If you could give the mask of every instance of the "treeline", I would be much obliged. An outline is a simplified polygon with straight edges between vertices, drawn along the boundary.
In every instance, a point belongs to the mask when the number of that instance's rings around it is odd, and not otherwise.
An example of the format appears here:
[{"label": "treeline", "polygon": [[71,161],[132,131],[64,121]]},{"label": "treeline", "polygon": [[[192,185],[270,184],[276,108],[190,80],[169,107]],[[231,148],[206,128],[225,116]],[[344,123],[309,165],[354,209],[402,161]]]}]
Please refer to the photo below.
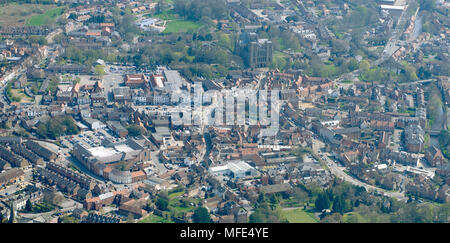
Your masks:
[{"label": "treeline", "polygon": [[174,8],[174,12],[185,18],[192,20],[199,20],[203,17],[208,17],[212,19],[224,19],[228,14],[228,12],[225,0],[210,0],[206,1],[202,0],[174,0],[173,4]]},{"label": "treeline", "polygon": [[254,203],[255,211],[250,216],[250,222],[254,223],[281,222],[287,222],[281,213],[281,207],[293,207],[289,203],[296,202],[300,205],[304,205],[303,210],[311,212],[320,212],[320,222],[346,222],[351,223],[364,222],[368,223],[373,222],[403,222],[407,223],[430,222],[448,222],[448,213],[450,209],[450,203],[440,204],[418,204],[418,198],[410,197],[407,202],[400,201],[396,199],[370,193],[363,187],[355,186],[349,183],[336,180],[330,187],[325,189],[315,183],[300,184],[295,187],[289,192],[273,194],[267,197],[265,194],[261,193]]},{"label": "treeline", "polygon": [[[149,44],[140,50],[140,52],[133,56],[131,61],[137,66],[147,66],[156,67],[156,65],[167,65],[172,68],[180,70],[186,77],[191,78],[195,76],[210,78],[225,77],[231,65],[231,60],[233,56],[230,52],[231,42],[229,37],[218,34],[218,36],[209,34],[203,35],[194,34],[192,40],[182,40],[180,39],[172,44],[167,43],[159,44]],[[212,41],[199,41],[199,39],[212,40],[219,39],[216,44]]]},{"label": "treeline", "polygon": [[275,50],[279,50],[281,51],[289,49],[292,51],[300,51],[302,47],[305,48],[310,46],[310,44],[300,38],[294,33],[288,30],[284,29],[280,29],[279,27],[272,25],[267,25],[269,26],[264,26],[257,30],[257,35],[258,33],[259,38],[268,38],[273,42],[273,46]]},{"label": "treeline", "polygon": [[439,136],[439,141],[443,155],[448,159],[450,159],[450,132],[446,130],[442,130]]},{"label": "treeline", "polygon": [[124,42],[129,42],[133,40],[133,39],[140,31],[138,27],[135,23],[135,18],[131,13],[127,12],[120,12],[120,15],[116,15],[118,14],[113,12],[113,20],[117,28],[116,28]]},{"label": "treeline", "polygon": [[426,94],[428,99],[427,106],[427,111],[428,119],[430,119],[431,125],[441,114],[439,113],[443,113],[443,104],[441,92],[439,88],[434,84],[431,84],[427,90]]},{"label": "treeline", "polygon": [[90,65],[96,61],[96,60],[101,59],[108,61],[115,61],[117,56],[111,55],[106,51],[102,50],[90,50],[78,48],[79,47],[69,46],[61,56],[59,62],[62,58],[65,61],[70,61],[75,63],[86,64]]},{"label": "treeline", "polygon": [[60,137],[60,136],[77,134],[79,133],[79,129],[72,117],[70,116],[65,115],[60,117],[55,117],[44,122],[40,122],[37,128],[36,133],[42,137],[45,138],[56,139]]}]

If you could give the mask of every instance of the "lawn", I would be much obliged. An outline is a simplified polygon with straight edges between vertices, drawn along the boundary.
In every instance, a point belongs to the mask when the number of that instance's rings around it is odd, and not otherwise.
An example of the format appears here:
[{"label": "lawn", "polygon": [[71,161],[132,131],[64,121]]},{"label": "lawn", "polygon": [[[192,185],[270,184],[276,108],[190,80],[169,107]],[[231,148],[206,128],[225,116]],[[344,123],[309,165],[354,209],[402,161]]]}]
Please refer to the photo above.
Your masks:
[{"label": "lawn", "polygon": [[172,200],[179,197],[185,193],[183,189],[182,191],[177,192],[169,193],[169,199]]},{"label": "lawn", "polygon": [[274,51],[273,53],[273,57],[274,59],[277,58],[284,58],[288,56],[288,55],[282,52],[278,51]]},{"label": "lawn", "polygon": [[60,7],[56,8],[55,8],[47,10],[45,13],[33,16],[27,20],[27,24],[25,25],[32,26],[38,26],[51,23],[52,22],[59,16],[64,12],[64,8]]},{"label": "lawn", "polygon": [[[23,93],[22,89],[11,89],[11,93],[12,93],[11,99],[22,103],[29,103],[33,102],[33,99],[30,97]],[[16,98],[13,98],[14,97]]]},{"label": "lawn", "polygon": [[183,205],[180,200],[171,200],[169,203],[169,207],[170,207],[175,210],[176,213],[185,213],[195,210],[193,209],[195,208],[188,204],[189,205]]},{"label": "lawn", "polygon": [[149,215],[143,219],[138,222],[141,223],[171,223],[173,222],[169,219],[166,219],[160,216],[154,215],[155,214],[151,214]]},{"label": "lawn", "polygon": [[163,33],[173,33],[190,32],[195,30],[201,27],[202,25],[199,23],[191,21],[183,20],[171,20],[167,22],[167,26]]},{"label": "lawn", "polygon": [[284,210],[282,211],[282,215],[291,223],[314,223],[318,222],[318,220],[312,213],[306,212],[301,209],[293,209],[291,210]]}]

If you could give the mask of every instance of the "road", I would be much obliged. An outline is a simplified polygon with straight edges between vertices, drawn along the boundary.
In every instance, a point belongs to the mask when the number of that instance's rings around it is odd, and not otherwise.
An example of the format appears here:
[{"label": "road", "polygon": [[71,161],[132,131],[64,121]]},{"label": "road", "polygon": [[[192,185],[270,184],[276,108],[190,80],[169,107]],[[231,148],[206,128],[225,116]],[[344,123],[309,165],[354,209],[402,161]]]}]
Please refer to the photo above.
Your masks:
[{"label": "road", "polygon": [[331,173],[337,177],[354,185],[364,187],[368,191],[375,191],[384,195],[395,198],[399,200],[407,200],[406,196],[401,192],[393,192],[385,190],[381,188],[370,185],[359,180],[351,176],[344,172],[345,167],[339,166],[334,160],[329,157],[331,155],[328,153],[324,153],[320,151],[320,147],[324,147],[324,143],[319,140],[313,138],[313,144],[317,144],[316,148],[315,150],[313,146],[313,151],[319,155],[326,163],[327,167],[329,168]]},{"label": "road", "polygon": [[382,55],[379,59],[374,62],[375,67],[376,66],[382,63],[387,60],[400,48],[398,44],[399,44],[400,40],[399,39],[405,28],[405,24],[407,23],[408,17],[407,10],[409,6],[411,1],[415,0],[411,0],[406,2],[405,8],[402,13],[398,20],[394,30],[393,30],[389,39],[385,47]]},{"label": "road", "polygon": [[159,151],[153,151],[155,152],[151,152],[151,159],[153,163],[158,171],[159,174],[163,174],[167,172],[167,168],[161,163],[160,162],[158,156]]},{"label": "road", "polygon": [[368,191],[376,191],[384,195],[395,198],[399,200],[407,200],[407,199],[404,194],[405,193],[387,191],[381,188],[376,187],[360,181],[344,172],[344,167],[341,167],[337,165],[334,161],[327,156],[324,156],[328,166],[333,174],[342,179],[355,185],[363,187]]}]

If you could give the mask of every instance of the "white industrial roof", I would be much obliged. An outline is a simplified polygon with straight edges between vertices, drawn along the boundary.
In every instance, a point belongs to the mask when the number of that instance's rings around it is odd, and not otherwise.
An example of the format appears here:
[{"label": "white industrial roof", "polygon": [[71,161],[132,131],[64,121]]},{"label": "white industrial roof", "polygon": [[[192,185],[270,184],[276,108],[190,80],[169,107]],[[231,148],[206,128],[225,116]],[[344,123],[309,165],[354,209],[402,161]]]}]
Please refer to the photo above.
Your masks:
[{"label": "white industrial roof", "polygon": [[115,148],[117,151],[124,152],[130,152],[135,150],[133,149],[129,146],[125,144],[121,144],[123,145],[119,145],[115,146]]},{"label": "white industrial roof", "polygon": [[110,156],[114,154],[119,153],[113,148],[108,148],[101,146],[97,147],[93,147],[88,149],[92,156],[99,157],[105,157]]},{"label": "white industrial roof", "polygon": [[379,6],[383,9],[392,10],[404,10],[405,6],[401,6],[385,5],[381,5]]}]

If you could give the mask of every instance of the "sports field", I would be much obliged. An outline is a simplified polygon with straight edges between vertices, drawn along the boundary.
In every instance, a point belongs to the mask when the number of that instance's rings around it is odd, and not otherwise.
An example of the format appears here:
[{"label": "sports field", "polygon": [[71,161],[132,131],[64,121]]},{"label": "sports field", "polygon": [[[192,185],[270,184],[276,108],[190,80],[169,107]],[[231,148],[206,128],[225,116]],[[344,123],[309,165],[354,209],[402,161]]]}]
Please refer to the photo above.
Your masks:
[{"label": "sports field", "polygon": [[201,24],[196,22],[183,20],[170,20],[167,22],[167,26],[163,33],[175,33],[188,32],[193,31],[201,27]]}]

